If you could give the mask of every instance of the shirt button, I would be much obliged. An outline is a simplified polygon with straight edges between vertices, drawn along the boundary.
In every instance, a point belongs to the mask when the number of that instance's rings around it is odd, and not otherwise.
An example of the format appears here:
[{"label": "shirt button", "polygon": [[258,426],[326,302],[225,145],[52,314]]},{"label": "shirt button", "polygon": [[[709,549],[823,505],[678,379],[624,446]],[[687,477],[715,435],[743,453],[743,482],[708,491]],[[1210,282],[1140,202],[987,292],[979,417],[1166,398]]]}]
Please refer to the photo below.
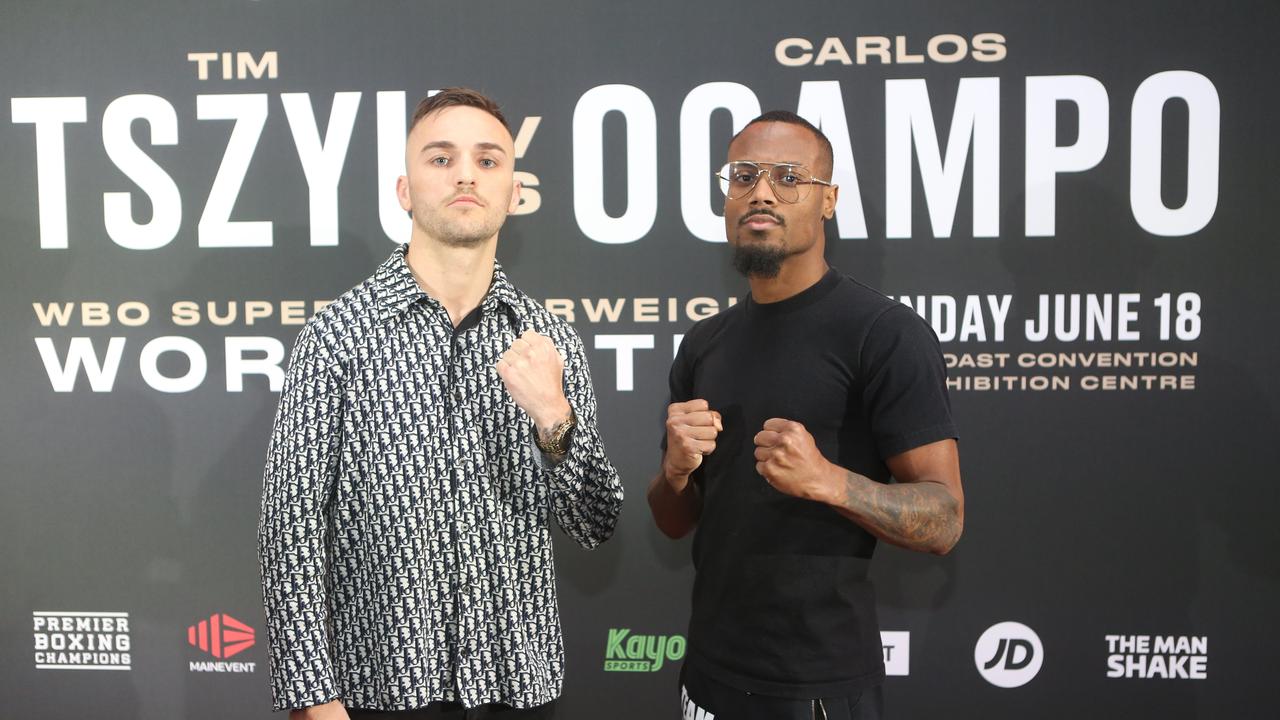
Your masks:
[{"label": "shirt button", "polygon": [[458,403],[463,403],[464,397],[462,390],[458,388],[454,388],[453,392],[453,396],[454,400]]}]

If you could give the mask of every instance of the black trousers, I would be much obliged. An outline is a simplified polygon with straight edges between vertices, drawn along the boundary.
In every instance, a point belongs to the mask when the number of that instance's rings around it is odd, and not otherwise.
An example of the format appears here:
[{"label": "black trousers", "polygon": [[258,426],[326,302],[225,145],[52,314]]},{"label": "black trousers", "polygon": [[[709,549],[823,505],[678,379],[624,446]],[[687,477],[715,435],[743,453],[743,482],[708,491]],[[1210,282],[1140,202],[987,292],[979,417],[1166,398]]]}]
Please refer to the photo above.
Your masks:
[{"label": "black trousers", "polygon": [[471,708],[465,708],[459,703],[434,702],[423,708],[403,711],[382,711],[358,709],[347,709],[351,720],[490,720],[551,720],[554,716],[556,701],[554,700],[546,704],[526,709],[514,708],[504,705],[487,705]]},{"label": "black trousers", "polygon": [[800,699],[785,698],[751,693],[731,687],[691,668],[686,662],[681,671],[681,717],[685,720],[881,720],[883,716],[883,687],[879,685],[846,696]]}]

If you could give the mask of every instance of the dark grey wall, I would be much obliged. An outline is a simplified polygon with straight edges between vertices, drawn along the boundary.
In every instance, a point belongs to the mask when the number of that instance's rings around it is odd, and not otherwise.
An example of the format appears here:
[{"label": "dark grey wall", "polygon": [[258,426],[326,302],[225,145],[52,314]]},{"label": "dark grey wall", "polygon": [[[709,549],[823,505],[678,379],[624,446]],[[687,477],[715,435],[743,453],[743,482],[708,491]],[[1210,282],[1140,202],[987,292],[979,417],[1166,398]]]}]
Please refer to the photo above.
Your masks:
[{"label": "dark grey wall", "polygon": [[[497,96],[515,125],[541,118],[518,165],[538,194],[536,210],[508,221],[498,255],[523,290],[549,301],[570,300],[593,365],[605,441],[629,493],[616,538],[591,554],[561,541],[558,562],[569,661],[562,717],[673,718],[676,661],[649,672],[605,672],[610,629],[662,636],[683,635],[691,576],[687,544],[665,541],[651,525],[642,494],[656,465],[667,368],[691,298],[741,296],[746,285],[727,268],[723,245],[698,238],[717,229],[709,171],[752,108],[825,107],[824,127],[836,141],[844,203],[828,234],[831,263],[891,295],[955,297],[957,337],[947,340],[948,318],[930,315],[955,361],[1007,358],[1008,367],[952,369],[968,504],[966,536],[943,560],[883,547],[875,567],[884,630],[909,633],[909,674],[886,681],[893,717],[950,709],[985,717],[1238,717],[1262,715],[1279,585],[1275,560],[1277,354],[1273,177],[1277,8],[1270,3],[813,2],[328,3],[238,0],[224,3],[34,4],[0,8],[0,389],[0,689],[5,717],[267,717],[264,640],[224,661],[245,672],[203,672],[220,659],[188,643],[188,627],[223,613],[262,633],[254,537],[265,445],[276,398],[267,375],[247,374],[241,391],[228,388],[228,337],[284,354],[300,328],[282,322],[279,302],[328,300],[364,278],[407,232],[397,211],[380,220],[379,97],[392,162],[399,158],[404,110],[431,88],[464,83]],[[73,613],[126,613],[128,670],[42,669],[37,643],[69,640],[48,622]],[[286,102],[312,108],[323,134],[333,107],[355,106],[345,155],[338,120],[327,149],[342,162],[334,225],[310,219],[308,182],[293,133],[316,134]],[[1113,302],[1109,334],[1034,341],[1026,330],[1043,294]],[[275,78],[224,78],[220,54],[202,81],[190,53],[276,53]],[[938,62],[926,54],[931,37],[1000,34],[1001,57]],[[898,37],[921,62],[855,63],[859,37]],[[92,350],[95,364],[119,347],[114,381],[94,390],[84,369],[59,380],[69,353]],[[235,322],[178,324],[171,309],[179,302],[242,304]],[[176,393],[157,387],[192,370],[180,352],[146,360],[144,348],[186,347],[208,361],[203,381]],[[206,247],[199,238],[249,244],[259,231],[243,225],[217,230],[219,197],[233,203],[230,222],[271,222],[268,247]],[[1107,636],[1150,636],[1142,664],[1172,677],[1107,677],[1138,652]],[[979,674],[1001,639],[1037,652],[1002,658],[1004,689]],[[776,56],[783,39],[803,38],[826,63],[785,66]],[[959,182],[953,218],[927,148],[939,146]],[[1084,364],[1174,352],[1169,367],[1089,368]],[[949,150],[953,115],[976,118],[969,152]],[[146,324],[122,324],[114,313],[128,301],[150,310]],[[935,131],[905,119],[926,90]],[[627,303],[616,322],[586,313],[603,299]],[[615,334],[639,345],[625,383]],[[206,118],[266,109],[260,132],[249,122]],[[41,308],[76,303],[65,324],[42,318]],[[249,324],[243,303],[263,300],[274,312]],[[999,339],[987,295],[1009,306]],[[108,305],[108,324],[80,314],[84,302]],[[1054,175],[1051,201],[1038,167],[1084,168]],[[642,298],[659,298],[654,321],[633,313]],[[131,193],[132,214],[114,212],[111,193]],[[1130,293],[1133,316],[1120,334],[1118,306]],[[1090,389],[1123,375],[1138,389]],[[332,218],[334,202],[317,192],[317,213]],[[910,127],[926,150],[903,154]],[[996,629],[1001,622],[1021,622],[1036,635]],[[1063,354],[1079,368],[1040,368]],[[57,203],[59,167],[65,172],[65,211]],[[1033,390],[1041,375],[1068,388]],[[1156,653],[1157,637],[1188,640]],[[1053,93],[1082,96],[1082,104],[1052,101]],[[969,389],[993,376],[1000,390]]]}]

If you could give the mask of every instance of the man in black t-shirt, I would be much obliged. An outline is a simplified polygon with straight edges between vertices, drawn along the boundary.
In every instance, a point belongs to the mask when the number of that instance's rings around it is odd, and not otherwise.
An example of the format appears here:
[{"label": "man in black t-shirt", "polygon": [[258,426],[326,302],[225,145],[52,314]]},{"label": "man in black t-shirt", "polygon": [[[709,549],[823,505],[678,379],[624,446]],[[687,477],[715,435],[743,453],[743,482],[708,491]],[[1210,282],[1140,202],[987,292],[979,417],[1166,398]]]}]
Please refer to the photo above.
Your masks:
[{"label": "man in black t-shirt", "polygon": [[720,178],[726,197],[724,217],[735,266],[748,277],[750,292],[742,302],[697,324],[686,334],[672,368],[662,468],[647,496],[658,527],[674,539],[694,531],[693,556],[696,569],[687,656],[681,675],[683,717],[723,720],[857,719],[881,717],[884,670],[874,596],[866,571],[878,539],[915,550],[945,555],[957,543],[963,525],[963,499],[956,443],[939,344],[931,329],[913,311],[827,266],[823,225],[834,213],[838,188],[831,184],[832,146],[818,129],[790,112],[774,111],[753,120],[732,141]]}]

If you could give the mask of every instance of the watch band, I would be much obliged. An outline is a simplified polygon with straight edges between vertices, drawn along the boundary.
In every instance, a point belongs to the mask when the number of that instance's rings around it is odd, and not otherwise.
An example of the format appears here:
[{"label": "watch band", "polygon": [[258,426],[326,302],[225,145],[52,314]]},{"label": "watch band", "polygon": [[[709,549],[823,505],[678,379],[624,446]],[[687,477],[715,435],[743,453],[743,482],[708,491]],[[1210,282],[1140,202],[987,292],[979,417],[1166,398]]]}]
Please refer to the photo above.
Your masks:
[{"label": "watch band", "polygon": [[549,432],[546,440],[544,441],[540,432],[535,428],[534,441],[539,450],[549,455],[558,455],[565,454],[569,448],[569,441],[571,432],[576,425],[576,415],[571,407],[568,418],[560,423]]}]

